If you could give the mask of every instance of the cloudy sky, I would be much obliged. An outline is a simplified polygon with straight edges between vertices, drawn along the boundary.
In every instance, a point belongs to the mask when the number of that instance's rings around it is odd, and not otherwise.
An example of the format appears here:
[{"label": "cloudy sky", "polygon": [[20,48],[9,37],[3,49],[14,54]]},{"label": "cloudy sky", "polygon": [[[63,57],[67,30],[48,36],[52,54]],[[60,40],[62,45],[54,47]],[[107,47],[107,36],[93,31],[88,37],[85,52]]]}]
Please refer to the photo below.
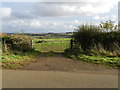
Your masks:
[{"label": "cloudy sky", "polygon": [[55,33],[62,32],[70,32],[75,30],[73,29],[80,25],[84,23],[92,23],[97,25],[98,24],[102,21],[110,20],[114,20],[117,24],[118,10],[118,1],[120,0],[91,0],[81,0],[81,2],[75,2],[77,3],[71,2],[68,3],[64,2],[45,2],[47,3],[41,2],[4,2],[3,1],[2,6],[0,9],[0,13],[2,13],[2,22],[2,32],[12,33],[13,32],[18,32],[21,30],[28,33],[38,33],[57,32]]}]

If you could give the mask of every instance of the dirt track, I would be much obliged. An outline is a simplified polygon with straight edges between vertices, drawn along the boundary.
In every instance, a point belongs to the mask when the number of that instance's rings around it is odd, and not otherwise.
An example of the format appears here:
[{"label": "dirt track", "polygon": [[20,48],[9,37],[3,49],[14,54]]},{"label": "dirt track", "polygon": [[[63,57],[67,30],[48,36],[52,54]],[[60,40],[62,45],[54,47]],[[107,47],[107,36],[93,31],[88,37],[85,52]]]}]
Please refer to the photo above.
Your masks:
[{"label": "dirt track", "polygon": [[72,72],[85,72],[94,73],[92,72],[96,73],[100,73],[117,74],[117,70],[115,69],[109,69],[105,67],[93,64],[87,63],[80,61],[76,61],[65,57],[61,54],[57,54],[59,55],[48,57],[37,57],[35,61],[37,62],[33,62],[29,64],[24,67],[23,66],[23,70],[32,70],[47,71],[57,71]]}]

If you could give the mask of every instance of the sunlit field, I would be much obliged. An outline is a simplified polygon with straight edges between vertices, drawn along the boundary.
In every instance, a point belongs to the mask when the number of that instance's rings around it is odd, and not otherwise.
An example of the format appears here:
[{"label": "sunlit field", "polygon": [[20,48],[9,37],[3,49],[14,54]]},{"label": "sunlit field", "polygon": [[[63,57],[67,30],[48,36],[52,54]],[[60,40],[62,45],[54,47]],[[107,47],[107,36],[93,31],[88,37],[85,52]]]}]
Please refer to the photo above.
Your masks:
[{"label": "sunlit field", "polygon": [[[43,52],[53,51],[56,52],[64,52],[65,49],[69,48],[70,38],[59,38],[57,39],[36,39],[34,40],[34,44],[33,45],[36,50]],[[40,43],[36,43],[40,41],[41,41],[43,42]]]}]

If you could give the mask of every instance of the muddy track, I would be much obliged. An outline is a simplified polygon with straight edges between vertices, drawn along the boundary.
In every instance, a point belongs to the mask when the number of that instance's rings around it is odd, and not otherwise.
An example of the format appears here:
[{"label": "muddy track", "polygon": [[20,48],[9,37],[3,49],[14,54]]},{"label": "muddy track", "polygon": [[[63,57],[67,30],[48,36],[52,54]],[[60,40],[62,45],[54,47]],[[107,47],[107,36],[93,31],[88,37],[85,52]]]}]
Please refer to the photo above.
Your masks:
[{"label": "muddy track", "polygon": [[54,56],[47,56],[47,57],[43,54],[41,55],[36,58],[33,59],[35,59],[34,61],[36,62],[32,62],[27,65],[21,69],[24,70],[32,70],[47,71],[56,71],[71,72],[82,72],[97,73],[101,73],[112,74],[116,74],[118,73],[116,69],[109,69],[105,67],[99,65],[87,63],[80,61],[73,60],[65,57],[64,58],[63,54],[57,54]]}]

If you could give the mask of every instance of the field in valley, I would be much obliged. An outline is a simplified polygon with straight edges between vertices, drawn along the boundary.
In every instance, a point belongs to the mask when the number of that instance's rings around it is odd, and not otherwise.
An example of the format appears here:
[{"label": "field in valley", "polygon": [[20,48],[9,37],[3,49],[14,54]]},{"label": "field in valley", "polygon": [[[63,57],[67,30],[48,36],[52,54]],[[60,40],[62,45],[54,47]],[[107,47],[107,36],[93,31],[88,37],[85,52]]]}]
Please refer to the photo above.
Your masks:
[{"label": "field in valley", "polygon": [[70,40],[72,38],[59,38],[57,39],[35,39],[33,45],[34,48],[39,51],[44,52],[54,51],[55,52],[64,52],[65,49],[69,48]]}]

